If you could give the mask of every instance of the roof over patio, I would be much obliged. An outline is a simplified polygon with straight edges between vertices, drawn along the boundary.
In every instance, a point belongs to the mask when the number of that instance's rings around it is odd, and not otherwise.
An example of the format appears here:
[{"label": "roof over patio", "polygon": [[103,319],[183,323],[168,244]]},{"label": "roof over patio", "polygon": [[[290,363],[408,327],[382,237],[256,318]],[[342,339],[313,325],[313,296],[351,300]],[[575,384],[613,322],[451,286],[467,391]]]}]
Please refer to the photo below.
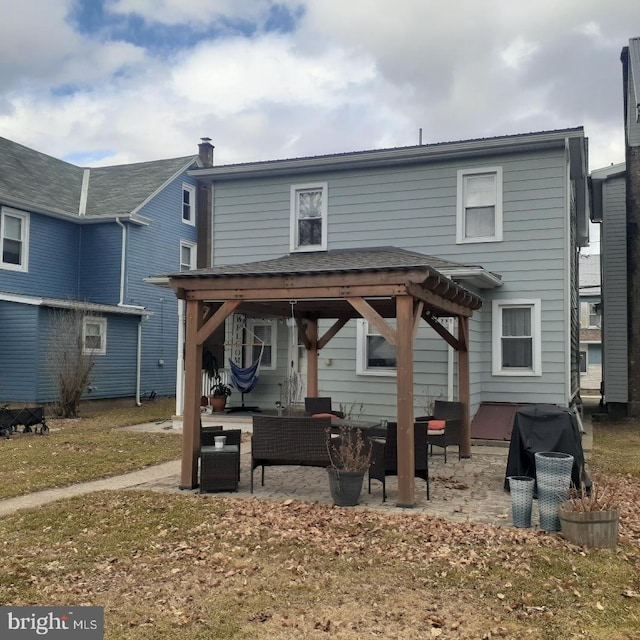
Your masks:
[{"label": "roof over patio", "polygon": [[[413,344],[421,318],[458,352],[458,394],[466,409],[466,437],[460,455],[470,457],[468,319],[482,304],[482,299],[444,275],[441,270],[461,270],[465,265],[393,247],[378,247],[289,254],[276,259],[195,270],[166,276],[165,280],[186,303],[184,429],[181,486],[191,488],[197,486],[199,443],[200,372],[203,342],[234,312],[260,316],[290,317],[293,308],[299,334],[308,352],[307,389],[310,397],[318,394],[318,353],[351,318],[363,318],[372,324],[389,343],[396,346],[397,364],[398,480],[398,505],[414,506],[413,377]],[[441,316],[458,318],[458,336],[451,335],[438,320]],[[333,319],[334,323],[322,337],[318,335],[318,319]],[[395,326],[388,324],[387,319],[395,319]]]}]

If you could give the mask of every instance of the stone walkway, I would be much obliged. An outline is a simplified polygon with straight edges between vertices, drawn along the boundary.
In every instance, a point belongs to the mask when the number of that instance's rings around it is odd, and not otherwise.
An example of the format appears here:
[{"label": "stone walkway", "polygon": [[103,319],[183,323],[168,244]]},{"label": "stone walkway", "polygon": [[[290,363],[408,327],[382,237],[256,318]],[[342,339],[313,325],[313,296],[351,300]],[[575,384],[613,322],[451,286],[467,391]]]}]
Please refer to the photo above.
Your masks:
[{"label": "stone walkway", "polygon": [[[430,500],[426,500],[426,486],[423,480],[416,478],[415,509],[397,508],[397,477],[387,478],[387,501],[382,503],[382,483],[373,480],[370,495],[367,490],[367,477],[358,509],[373,508],[391,513],[416,512],[438,516],[457,522],[465,521],[511,527],[510,495],[503,490],[508,451],[507,446],[490,446],[473,444],[471,459],[458,460],[456,447],[449,448],[446,465],[438,447],[430,461]],[[279,501],[295,499],[313,503],[332,504],[326,470],[309,467],[268,467],[265,472],[265,486],[260,485],[261,468],[254,471],[254,494],[249,493],[250,473],[250,437],[246,434],[241,449],[241,478],[238,492],[229,494],[205,494],[213,500],[218,495],[229,495],[240,498]],[[185,493],[193,493],[197,491],[180,491],[180,461],[173,461],[124,475],[26,495],[0,501],[0,517],[20,509],[36,507],[60,499],[102,490],[139,489]],[[234,418],[222,420],[203,419],[203,424],[209,423],[224,424],[225,428],[241,428],[250,431],[250,418]],[[177,431],[171,423],[152,423],[128,428],[137,431]],[[590,422],[585,420],[586,435],[582,441],[586,453],[591,447]],[[534,506],[534,524],[538,521]]]}]

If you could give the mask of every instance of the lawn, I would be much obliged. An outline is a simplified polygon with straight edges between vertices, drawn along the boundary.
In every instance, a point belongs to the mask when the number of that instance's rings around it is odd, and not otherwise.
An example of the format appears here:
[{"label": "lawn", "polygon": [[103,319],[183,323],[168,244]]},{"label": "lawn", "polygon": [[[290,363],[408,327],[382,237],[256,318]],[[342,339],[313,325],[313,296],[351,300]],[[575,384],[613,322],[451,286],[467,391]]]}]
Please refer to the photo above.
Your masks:
[{"label": "lawn", "polygon": [[[293,501],[272,502],[218,495],[129,491],[95,493],[0,518],[3,552],[0,562],[0,601],[4,603],[56,605],[89,604],[104,606],[106,639],[296,639],[427,638],[640,639],[640,556],[636,515],[624,514],[632,524],[616,551],[585,551],[568,544],[557,534],[471,524],[456,524],[418,514],[393,515],[372,510],[339,508]],[[605,468],[609,463],[608,446],[614,453],[634,443],[635,434],[607,428],[606,439],[595,432],[596,460]],[[625,484],[625,503],[637,502],[640,480],[635,472],[617,464]]]},{"label": "lawn", "polygon": [[32,492],[120,474],[163,462],[179,458],[181,454],[181,437],[179,432],[139,433],[122,430],[121,427],[140,423],[170,420],[175,410],[175,400],[171,398],[158,398],[139,407],[120,408],[83,413],[81,418],[73,420],[46,420],[52,431],[44,436],[33,434],[17,434],[9,439],[0,439],[0,499]]}]

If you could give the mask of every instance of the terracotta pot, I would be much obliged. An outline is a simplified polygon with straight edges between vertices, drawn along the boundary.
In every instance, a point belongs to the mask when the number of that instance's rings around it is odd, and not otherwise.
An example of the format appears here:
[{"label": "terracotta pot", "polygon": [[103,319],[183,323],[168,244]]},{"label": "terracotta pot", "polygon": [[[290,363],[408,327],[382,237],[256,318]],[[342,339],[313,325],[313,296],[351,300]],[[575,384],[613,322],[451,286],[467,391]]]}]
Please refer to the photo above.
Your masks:
[{"label": "terracotta pot", "polygon": [[227,396],[209,396],[209,401],[211,405],[214,412],[220,412],[224,411],[226,404]]}]

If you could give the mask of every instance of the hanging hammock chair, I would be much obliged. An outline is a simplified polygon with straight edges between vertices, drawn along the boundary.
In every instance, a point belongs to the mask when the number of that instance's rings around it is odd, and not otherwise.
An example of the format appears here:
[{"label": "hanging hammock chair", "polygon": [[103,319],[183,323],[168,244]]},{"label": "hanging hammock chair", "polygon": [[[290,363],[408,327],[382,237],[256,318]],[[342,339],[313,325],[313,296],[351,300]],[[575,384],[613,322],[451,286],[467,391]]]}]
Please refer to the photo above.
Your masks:
[{"label": "hanging hammock chair", "polygon": [[[244,369],[229,359],[229,365],[231,377],[230,384],[241,393],[241,407],[231,407],[226,411],[259,411],[259,407],[251,407],[245,406],[244,399],[244,395],[251,392],[259,381],[259,369],[264,349],[264,341],[261,341],[261,347],[258,356],[252,365]],[[255,339],[260,339],[254,335]]]}]

